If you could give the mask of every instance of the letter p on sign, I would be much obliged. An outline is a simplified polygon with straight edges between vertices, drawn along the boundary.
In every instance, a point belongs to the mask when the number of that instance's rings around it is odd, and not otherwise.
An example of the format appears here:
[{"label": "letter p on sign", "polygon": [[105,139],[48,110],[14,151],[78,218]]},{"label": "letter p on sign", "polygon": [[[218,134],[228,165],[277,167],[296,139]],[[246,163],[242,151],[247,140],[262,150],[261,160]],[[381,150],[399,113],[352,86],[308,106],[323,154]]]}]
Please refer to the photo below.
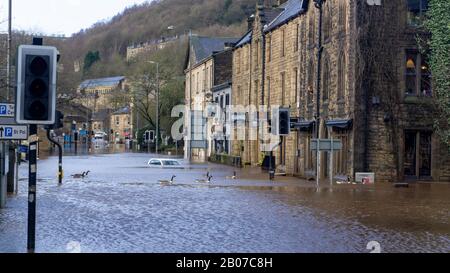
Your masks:
[{"label": "letter p on sign", "polygon": [[381,6],[381,0],[367,0],[367,4],[371,6]]}]

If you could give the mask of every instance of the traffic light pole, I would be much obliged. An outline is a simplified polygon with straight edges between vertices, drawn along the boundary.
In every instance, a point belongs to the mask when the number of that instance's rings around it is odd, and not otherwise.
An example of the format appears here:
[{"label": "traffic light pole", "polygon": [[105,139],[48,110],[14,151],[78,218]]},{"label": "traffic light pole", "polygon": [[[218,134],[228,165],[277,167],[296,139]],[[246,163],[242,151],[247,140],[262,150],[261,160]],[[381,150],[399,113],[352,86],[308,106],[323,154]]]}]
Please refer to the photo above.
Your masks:
[{"label": "traffic light pole", "polygon": [[37,125],[33,124],[29,126],[30,133],[29,142],[29,182],[28,205],[28,224],[27,243],[27,247],[28,253],[35,253],[35,241],[36,219],[36,203],[37,165],[37,146],[38,142],[37,129]]},{"label": "traffic light pole", "polygon": [[57,146],[59,151],[59,159],[58,176],[58,182],[60,186],[62,184],[63,174],[62,160],[63,154],[62,147],[60,143],[54,140],[51,136],[50,131],[52,130],[48,129],[47,130],[47,136],[48,140]]}]

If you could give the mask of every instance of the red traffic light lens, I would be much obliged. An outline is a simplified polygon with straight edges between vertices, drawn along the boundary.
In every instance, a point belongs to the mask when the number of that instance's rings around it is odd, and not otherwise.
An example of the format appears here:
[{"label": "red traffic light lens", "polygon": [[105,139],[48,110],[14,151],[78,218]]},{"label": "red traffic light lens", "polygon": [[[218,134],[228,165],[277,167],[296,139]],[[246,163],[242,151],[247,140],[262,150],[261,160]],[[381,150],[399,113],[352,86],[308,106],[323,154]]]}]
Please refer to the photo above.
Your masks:
[{"label": "red traffic light lens", "polygon": [[38,56],[37,58],[36,56],[30,64],[30,72],[32,73],[36,76],[41,76],[45,73],[48,68],[47,62],[44,59],[44,58]]},{"label": "red traffic light lens", "polygon": [[35,79],[30,85],[29,87],[29,91],[31,95],[36,97],[40,97],[44,95],[47,89],[47,85],[46,84],[43,80],[39,79]]}]

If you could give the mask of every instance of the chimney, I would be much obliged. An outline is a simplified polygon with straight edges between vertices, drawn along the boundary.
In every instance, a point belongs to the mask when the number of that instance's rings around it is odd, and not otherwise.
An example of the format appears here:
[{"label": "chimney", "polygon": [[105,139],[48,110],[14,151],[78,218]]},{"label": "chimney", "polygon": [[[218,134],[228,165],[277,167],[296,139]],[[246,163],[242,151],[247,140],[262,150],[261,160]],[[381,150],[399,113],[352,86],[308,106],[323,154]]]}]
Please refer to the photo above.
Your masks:
[{"label": "chimney", "polygon": [[255,15],[253,13],[247,20],[248,25],[248,29],[249,31],[253,29],[253,24],[255,19]]},{"label": "chimney", "polygon": [[226,42],[224,45],[224,50],[229,50],[233,48],[234,48],[235,44],[236,43]]}]

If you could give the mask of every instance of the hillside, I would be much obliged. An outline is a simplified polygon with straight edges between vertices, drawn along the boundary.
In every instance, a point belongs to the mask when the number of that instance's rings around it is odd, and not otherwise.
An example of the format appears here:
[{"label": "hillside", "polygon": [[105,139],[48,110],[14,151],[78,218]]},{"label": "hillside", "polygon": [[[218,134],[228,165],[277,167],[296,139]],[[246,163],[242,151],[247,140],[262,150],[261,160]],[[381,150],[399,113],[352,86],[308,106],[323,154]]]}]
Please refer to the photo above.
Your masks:
[{"label": "hillside", "polygon": [[[98,23],[88,29],[81,31],[58,45],[62,54],[62,62],[65,69],[60,77],[61,87],[66,92],[71,92],[77,86],[73,86],[83,79],[95,77],[108,76],[115,74],[124,74],[129,68],[125,61],[126,47],[134,44],[169,36],[185,34],[191,31],[196,34],[226,36],[240,36],[246,31],[246,19],[254,10],[257,0],[157,0],[150,3],[130,7],[114,17],[108,22]],[[89,52],[93,53],[98,52],[99,60],[95,65],[95,69],[89,69],[83,72],[82,66],[86,56]],[[81,63],[81,71],[75,71],[74,63]],[[173,30],[168,30],[168,26],[173,26]],[[184,54],[184,52],[176,52],[176,54]]]}]

